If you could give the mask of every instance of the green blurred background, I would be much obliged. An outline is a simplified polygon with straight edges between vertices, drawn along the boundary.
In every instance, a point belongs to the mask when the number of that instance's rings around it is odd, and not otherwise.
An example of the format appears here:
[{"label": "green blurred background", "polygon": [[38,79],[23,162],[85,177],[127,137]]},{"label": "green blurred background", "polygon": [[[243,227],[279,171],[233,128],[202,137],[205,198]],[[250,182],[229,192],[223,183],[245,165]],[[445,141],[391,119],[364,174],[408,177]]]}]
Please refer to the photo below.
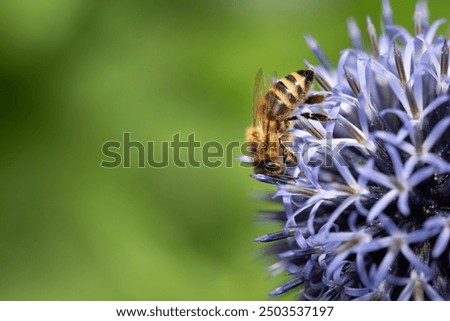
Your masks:
[{"label": "green blurred background", "polygon": [[[303,38],[306,33],[313,34],[335,64],[340,50],[349,45],[346,28],[346,18],[353,15],[364,31],[366,14],[379,26],[381,1],[326,0],[270,1],[184,1],[1,0],[0,5],[0,91],[1,147],[0,176],[2,184],[0,200],[0,300],[266,300],[268,291],[286,279],[282,276],[270,280],[266,270],[269,260],[261,258],[262,246],[253,242],[253,238],[278,228],[257,221],[255,211],[273,207],[254,196],[271,189],[248,178],[251,171],[235,162],[233,168],[178,168],[172,164],[165,169],[138,168],[136,153],[132,154],[132,168],[105,169],[100,167],[102,143],[112,140],[121,141],[124,132],[130,132],[133,140],[167,142],[178,132],[183,140],[192,132],[200,142],[217,141],[225,145],[231,141],[242,141],[245,128],[250,124],[253,80],[258,68],[283,74],[304,67],[303,58],[316,63]],[[392,1],[395,20],[412,29],[413,1]],[[430,1],[431,18],[449,10],[446,2]]]}]

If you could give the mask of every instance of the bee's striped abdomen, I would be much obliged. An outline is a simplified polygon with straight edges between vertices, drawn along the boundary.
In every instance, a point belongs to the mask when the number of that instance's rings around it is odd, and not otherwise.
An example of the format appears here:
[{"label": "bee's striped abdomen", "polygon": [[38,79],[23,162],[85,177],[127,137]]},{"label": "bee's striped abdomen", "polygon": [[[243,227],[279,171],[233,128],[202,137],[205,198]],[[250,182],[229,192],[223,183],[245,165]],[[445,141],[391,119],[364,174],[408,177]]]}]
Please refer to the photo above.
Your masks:
[{"label": "bee's striped abdomen", "polygon": [[281,79],[271,87],[265,96],[260,108],[266,109],[265,113],[270,117],[280,120],[290,117],[295,107],[304,101],[313,81],[314,75],[313,71],[307,70],[300,70],[292,73]]},{"label": "bee's striped abdomen", "polygon": [[314,77],[314,72],[310,70],[301,70],[292,73],[286,77],[290,82],[291,80],[294,84],[295,82],[297,98],[299,103],[303,102],[305,100],[306,96],[312,85]]}]

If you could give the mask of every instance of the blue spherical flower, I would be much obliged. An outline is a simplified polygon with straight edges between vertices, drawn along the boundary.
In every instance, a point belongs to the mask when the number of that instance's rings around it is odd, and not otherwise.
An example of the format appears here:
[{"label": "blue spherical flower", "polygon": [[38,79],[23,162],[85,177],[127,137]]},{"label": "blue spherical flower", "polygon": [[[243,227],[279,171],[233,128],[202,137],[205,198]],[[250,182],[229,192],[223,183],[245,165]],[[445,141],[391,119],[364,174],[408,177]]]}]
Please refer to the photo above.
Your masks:
[{"label": "blue spherical flower", "polygon": [[[292,134],[294,138],[293,148],[298,156],[298,166],[287,170],[287,176],[254,175],[257,180],[278,185],[278,190],[274,196],[282,201],[285,215],[273,215],[285,223],[283,231],[262,236],[256,241],[272,243],[278,260],[271,268],[274,273],[288,272],[290,280],[270,293],[275,295],[296,289],[301,300],[450,300],[450,146],[449,51],[446,37],[435,35],[443,19],[429,24],[427,5],[423,2],[417,3],[414,18],[415,33],[411,34],[404,28],[394,24],[389,1],[383,3],[383,27],[379,37],[371,19],[367,19],[370,42],[369,50],[364,46],[360,31],[353,19],[347,22],[353,47],[342,51],[337,67],[333,67],[313,37],[307,36],[306,41],[319,60],[320,65],[306,64],[315,74],[315,78],[327,99],[317,104],[299,106]],[[333,121],[322,122],[302,117],[305,112],[329,114]]]}]

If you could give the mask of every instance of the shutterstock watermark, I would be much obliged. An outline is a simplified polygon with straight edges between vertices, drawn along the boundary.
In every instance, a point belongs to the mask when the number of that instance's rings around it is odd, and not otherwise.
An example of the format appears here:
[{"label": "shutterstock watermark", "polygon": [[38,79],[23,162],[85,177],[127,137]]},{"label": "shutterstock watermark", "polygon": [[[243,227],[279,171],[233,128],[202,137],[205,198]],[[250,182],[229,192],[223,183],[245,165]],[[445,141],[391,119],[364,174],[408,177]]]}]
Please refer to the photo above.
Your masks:
[{"label": "shutterstock watermark", "polygon": [[[182,168],[198,168],[202,167],[213,168],[223,167],[230,168],[234,166],[253,167],[253,163],[240,162],[235,159],[239,156],[248,155],[251,160],[251,154],[248,150],[247,142],[231,141],[225,144],[217,141],[211,141],[201,142],[197,140],[194,133],[190,133],[183,139],[179,133],[175,133],[171,140],[158,142],[152,141],[143,142],[131,139],[131,132],[124,132],[121,141],[113,140],[105,142],[101,148],[103,158],[99,166],[105,168],[130,168],[134,167],[141,168],[165,168],[171,166]],[[296,157],[310,167],[333,165],[333,159],[341,165],[346,165],[339,153],[344,147],[343,143],[332,146],[332,134],[326,136],[325,144],[317,142],[303,143]],[[277,152],[280,151],[279,142],[274,142],[262,147],[269,154],[274,155],[269,150],[274,147]],[[280,155],[281,160],[284,155]]]},{"label": "shutterstock watermark", "polygon": [[123,132],[122,141],[107,141],[102,146],[102,155],[107,158],[102,160],[101,167],[108,168],[131,168],[132,160],[134,158],[137,168],[143,168],[147,167],[158,168],[165,168],[170,166],[174,166],[182,168],[191,167],[197,168],[202,166],[211,168],[226,167],[232,167],[236,162],[236,156],[246,154],[246,144],[238,141],[232,141],[224,145],[217,141],[208,141],[203,143],[195,139],[195,133],[191,133],[187,135],[186,139],[182,139],[180,133],[175,133],[170,141],[163,141],[159,142],[151,141],[142,142],[131,139],[131,133]]}]

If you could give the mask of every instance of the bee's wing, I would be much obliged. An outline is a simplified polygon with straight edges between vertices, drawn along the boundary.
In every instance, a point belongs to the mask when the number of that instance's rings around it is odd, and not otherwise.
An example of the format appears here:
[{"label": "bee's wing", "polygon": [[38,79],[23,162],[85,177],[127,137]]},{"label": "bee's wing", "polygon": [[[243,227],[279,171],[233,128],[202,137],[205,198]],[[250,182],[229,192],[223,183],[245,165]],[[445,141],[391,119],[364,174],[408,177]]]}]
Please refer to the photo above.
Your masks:
[{"label": "bee's wing", "polygon": [[274,71],[269,75],[268,80],[266,85],[268,86],[272,86],[279,81],[277,80],[279,80],[277,76],[277,72],[275,71]]},{"label": "bee's wing", "polygon": [[253,106],[253,126],[255,126],[257,118],[260,122],[268,113],[268,110],[265,110],[268,108],[267,104],[262,104],[264,97],[269,90],[272,85],[277,81],[276,77],[276,73],[272,73],[268,81],[265,80],[264,74],[262,69],[260,68],[257,73],[255,79],[254,87]]},{"label": "bee's wing", "polygon": [[259,111],[258,110],[265,93],[264,90],[264,74],[262,69],[260,68],[257,73],[255,77],[254,85],[253,98],[253,126],[255,126]]}]

